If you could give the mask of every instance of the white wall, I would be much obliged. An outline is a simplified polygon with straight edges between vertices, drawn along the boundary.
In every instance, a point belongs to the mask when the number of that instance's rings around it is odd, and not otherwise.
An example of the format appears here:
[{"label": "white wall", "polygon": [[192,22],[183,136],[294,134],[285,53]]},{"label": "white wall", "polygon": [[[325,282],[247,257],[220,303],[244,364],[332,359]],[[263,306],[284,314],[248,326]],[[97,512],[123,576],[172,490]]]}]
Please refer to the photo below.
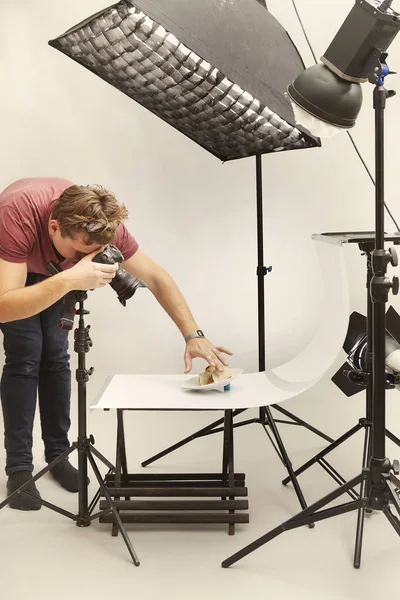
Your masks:
[{"label": "white wall", "polygon": [[[198,322],[214,342],[231,347],[235,354],[231,364],[257,371],[257,316],[255,200],[255,158],[223,164],[127,97],[47,45],[47,41],[108,4],[105,0],[71,0],[67,3],[53,0],[3,0],[0,7],[1,130],[0,163],[0,188],[24,176],[63,176],[81,184],[100,183],[112,190],[131,210],[128,226],[145,251],[172,274],[184,292]],[[293,357],[307,342],[315,328],[315,309],[318,296],[318,267],[310,235],[315,232],[373,229],[374,205],[373,188],[345,134],[325,143],[321,149],[264,156],[266,263],[275,269],[267,279],[267,340],[271,367]],[[109,288],[91,294],[89,304],[94,343],[89,362],[97,368],[99,383],[112,372],[183,372],[183,343],[178,330],[147,291],[140,291],[123,310],[113,291]],[[322,53],[352,6],[353,0],[296,0],[317,55]],[[399,96],[389,102],[387,113],[387,201],[399,219],[397,145],[400,135]],[[308,65],[313,64],[290,0],[268,0],[268,6],[290,33]],[[373,130],[372,87],[366,85],[363,111],[354,135],[369,165],[373,168]],[[346,249],[353,309],[365,310],[365,264],[356,247]],[[395,71],[400,65],[400,38],[391,47],[391,67]],[[393,75],[391,84],[398,88],[399,79]],[[387,219],[387,231],[394,232],[394,227]],[[197,361],[194,368],[199,371],[204,365]],[[340,394],[330,385],[330,393]],[[392,302],[400,311],[398,299]]]}]

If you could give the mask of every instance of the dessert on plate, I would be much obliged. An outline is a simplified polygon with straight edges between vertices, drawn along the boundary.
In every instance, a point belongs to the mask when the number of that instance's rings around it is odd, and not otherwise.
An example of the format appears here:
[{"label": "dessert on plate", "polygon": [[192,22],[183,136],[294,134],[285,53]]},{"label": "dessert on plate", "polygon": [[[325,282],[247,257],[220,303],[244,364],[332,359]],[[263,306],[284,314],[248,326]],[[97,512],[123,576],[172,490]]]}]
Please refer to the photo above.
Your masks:
[{"label": "dessert on plate", "polygon": [[209,365],[204,372],[199,375],[199,380],[200,386],[202,386],[220,382],[225,381],[232,377],[232,373],[230,369],[224,366],[222,371],[218,371],[214,366]]}]

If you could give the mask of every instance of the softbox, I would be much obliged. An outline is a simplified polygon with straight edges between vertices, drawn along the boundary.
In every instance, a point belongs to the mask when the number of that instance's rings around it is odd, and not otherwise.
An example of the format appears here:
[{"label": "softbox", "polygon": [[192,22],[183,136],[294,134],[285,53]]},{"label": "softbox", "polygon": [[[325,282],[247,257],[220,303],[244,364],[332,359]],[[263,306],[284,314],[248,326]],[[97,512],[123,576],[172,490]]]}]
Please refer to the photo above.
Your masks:
[{"label": "softbox", "polygon": [[83,21],[49,43],[56,48],[146,108],[223,161],[276,151],[306,148],[320,145],[318,141],[296,128],[291,106],[286,96],[287,85],[305,68],[301,58],[286,31],[258,0],[189,0],[122,0]]}]

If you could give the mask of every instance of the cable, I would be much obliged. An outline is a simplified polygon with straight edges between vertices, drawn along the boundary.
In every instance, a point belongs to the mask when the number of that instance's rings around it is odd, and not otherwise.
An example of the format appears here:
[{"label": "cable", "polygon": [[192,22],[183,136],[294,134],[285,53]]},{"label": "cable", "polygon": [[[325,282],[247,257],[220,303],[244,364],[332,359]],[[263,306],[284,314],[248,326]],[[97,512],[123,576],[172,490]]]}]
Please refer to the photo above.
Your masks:
[{"label": "cable", "polygon": [[[356,152],[368,175],[374,186],[376,186],[375,180],[362,155],[360,151],[357,146],[353,137],[349,131],[346,131],[347,134]],[[298,19],[304,35],[314,60],[317,65],[318,61],[309,38],[306,31],[302,20],[298,10],[296,4],[295,0],[292,0],[293,7]],[[397,231],[400,231],[400,229],[386,202],[385,203],[385,207],[396,228]]]}]

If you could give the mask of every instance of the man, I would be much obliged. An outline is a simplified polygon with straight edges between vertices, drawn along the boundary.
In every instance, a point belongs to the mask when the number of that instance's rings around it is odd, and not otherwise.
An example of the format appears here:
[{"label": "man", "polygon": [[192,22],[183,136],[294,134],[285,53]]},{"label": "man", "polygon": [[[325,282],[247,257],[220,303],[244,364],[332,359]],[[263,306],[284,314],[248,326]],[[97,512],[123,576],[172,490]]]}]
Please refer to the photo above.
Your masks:
[{"label": "man", "polygon": [[[106,285],[112,281],[118,266],[91,262],[97,253],[109,243],[113,243],[124,256],[123,268],[134,277],[143,280],[182,333],[186,343],[184,358],[186,374],[190,372],[193,358],[200,357],[221,370],[227,364],[224,354],[232,354],[223,347],[217,347],[202,335],[180,291],[170,275],[145,254],[123,224],[128,212],[110,192],[99,186],[79,186],[61,178],[27,178],[13,183],[0,194],[0,326],[4,340],[5,363],[0,388],[5,431],[7,490],[9,495],[32,478],[32,434],[37,394],[39,398],[40,419],[46,459],[48,464],[70,447],[69,443],[71,378],[68,349],[68,331],[60,328],[61,300],[71,290],[92,290]],[[73,492],[78,490],[77,471],[66,458],[50,471],[63,488]],[[41,507],[39,490],[32,483],[27,489],[34,497],[15,496],[10,503],[11,508],[36,511]],[[46,267],[50,261],[58,263],[64,271],[51,277]]]}]

